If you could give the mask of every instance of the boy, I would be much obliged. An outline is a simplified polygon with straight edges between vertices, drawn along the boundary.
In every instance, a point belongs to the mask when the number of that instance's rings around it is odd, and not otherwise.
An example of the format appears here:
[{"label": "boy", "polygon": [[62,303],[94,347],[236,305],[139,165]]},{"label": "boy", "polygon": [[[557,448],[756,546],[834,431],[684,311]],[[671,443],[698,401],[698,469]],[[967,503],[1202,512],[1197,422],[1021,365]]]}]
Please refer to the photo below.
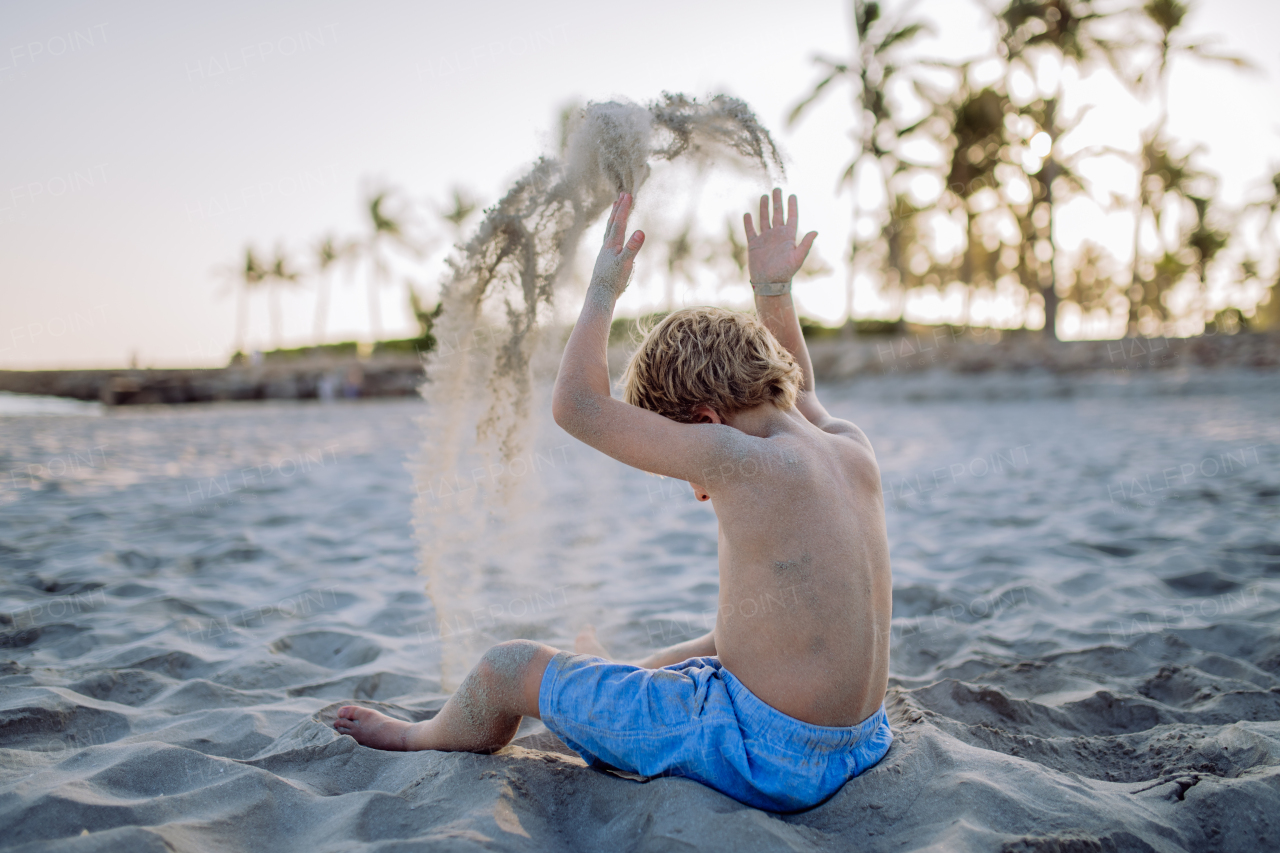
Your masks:
[{"label": "boy", "polygon": [[579,636],[574,655],[531,641],[509,641],[490,649],[435,718],[412,725],[357,706],[342,707],[334,727],[365,745],[386,749],[492,752],[512,740],[523,715],[536,717],[590,763],[647,775],[686,775],[754,807],[787,812],[812,807],[884,756],[893,738],[882,705],[887,686],[892,601],[889,557],[878,468],[870,444],[856,425],[830,416],[815,395],[811,364],[790,296],[790,284],[817,235],[812,231],[796,246],[796,197],[783,218],[781,190],[774,189],[772,219],[768,197],[761,197],[759,233],[746,213],[750,276],[759,317],[704,307],[671,313],[647,335],[625,371],[625,402],[612,399],[605,352],[615,302],[625,287],[645,235],[637,231],[623,244],[632,198],[624,192],[614,205],[583,309],[565,351],[553,398],[554,419],[568,432],[625,464],[690,483],[698,500],[711,500],[719,522],[719,611],[714,629],[706,636],[671,647],[636,665],[609,662],[590,629]]}]

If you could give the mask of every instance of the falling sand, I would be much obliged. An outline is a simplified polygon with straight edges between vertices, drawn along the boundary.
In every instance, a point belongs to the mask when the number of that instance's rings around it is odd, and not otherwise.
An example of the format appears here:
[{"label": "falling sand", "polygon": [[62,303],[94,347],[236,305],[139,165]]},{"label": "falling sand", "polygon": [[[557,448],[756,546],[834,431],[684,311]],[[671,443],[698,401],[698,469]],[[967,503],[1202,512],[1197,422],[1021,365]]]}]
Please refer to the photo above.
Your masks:
[{"label": "falling sand", "polygon": [[[502,471],[529,446],[534,357],[557,290],[569,279],[583,233],[601,218],[621,191],[637,195],[650,174],[652,164],[678,160],[745,163],[782,175],[781,158],[772,138],[743,101],[721,95],[702,103],[683,95],[666,93],[648,106],[614,102],[589,104],[571,123],[563,158],[541,157],[486,214],[474,236],[452,256],[442,292],[443,313],[436,326],[438,346],[428,361],[424,395],[430,404],[424,423],[427,444],[414,469],[418,492],[414,523],[423,553],[423,569],[438,621],[445,626],[459,611],[472,609],[482,593],[483,547],[493,548],[495,540],[486,529],[494,513],[511,511],[517,479],[466,475],[460,484],[458,471]],[[442,643],[442,672],[447,683],[457,684],[476,652],[460,641]],[[478,468],[460,461],[470,455],[486,460]],[[487,478],[488,490],[464,488]]]}]

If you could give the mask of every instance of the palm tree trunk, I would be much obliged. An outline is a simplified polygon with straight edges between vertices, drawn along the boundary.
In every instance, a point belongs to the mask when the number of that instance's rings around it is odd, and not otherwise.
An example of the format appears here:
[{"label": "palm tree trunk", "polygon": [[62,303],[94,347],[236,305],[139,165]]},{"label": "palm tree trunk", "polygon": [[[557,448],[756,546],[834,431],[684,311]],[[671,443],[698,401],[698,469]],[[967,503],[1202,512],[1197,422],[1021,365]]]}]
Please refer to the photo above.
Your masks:
[{"label": "palm tree trunk", "polygon": [[1141,260],[1140,251],[1140,234],[1143,218],[1146,208],[1142,185],[1145,175],[1145,170],[1140,169],[1139,173],[1134,226],[1133,231],[1133,255],[1131,267],[1131,282],[1128,295],[1129,307],[1126,336],[1136,336],[1138,332],[1139,308],[1142,301],[1142,291],[1144,284],[1141,278],[1140,267]]},{"label": "palm tree trunk", "polygon": [[1044,172],[1050,173],[1046,176],[1045,202],[1048,206],[1049,213],[1047,229],[1048,239],[1051,249],[1048,262],[1048,279],[1042,288],[1045,316],[1044,334],[1056,340],[1058,336],[1056,323],[1059,303],[1059,298],[1056,291],[1056,247],[1053,235],[1053,229],[1055,217],[1052,183],[1057,171],[1057,164],[1052,159],[1046,162]]},{"label": "palm tree trunk", "polygon": [[327,273],[322,272],[319,277],[317,292],[316,314],[314,325],[314,331],[315,341],[317,346],[323,345],[328,312],[328,302],[330,281]]},{"label": "palm tree trunk", "polygon": [[245,332],[247,324],[248,314],[247,284],[242,284],[237,290],[235,352],[243,354],[245,345]]},{"label": "palm tree trunk", "polygon": [[1060,170],[1055,156],[1056,145],[1061,134],[1056,122],[1057,118],[1056,109],[1061,100],[1061,87],[1054,97],[1046,100],[1045,108],[1046,130],[1050,136],[1050,148],[1041,173],[1044,186],[1044,200],[1049,213],[1046,234],[1050,249],[1048,264],[1048,280],[1041,287],[1044,303],[1045,317],[1043,335],[1058,340],[1058,333],[1056,325],[1059,301],[1056,289],[1056,243],[1054,234],[1055,206],[1053,183]]},{"label": "palm tree trunk", "polygon": [[851,231],[851,239],[846,280],[846,301],[845,312],[846,326],[852,332],[854,321],[854,296],[857,252],[858,246],[858,219],[860,210],[857,196],[856,173],[853,183],[853,215]]},{"label": "palm tree trunk", "polygon": [[845,321],[842,327],[842,338],[846,340],[852,340],[855,334],[855,328],[853,310],[855,275],[853,261],[856,247],[851,247],[850,262],[846,274],[846,298]]},{"label": "palm tree trunk", "polygon": [[380,340],[382,333],[380,310],[379,290],[383,274],[383,266],[376,253],[373,262],[373,268],[370,275],[368,291],[371,333],[375,343]]},{"label": "palm tree trunk", "polygon": [[281,349],[282,341],[282,332],[280,299],[278,287],[273,287],[269,294],[269,302],[271,318],[273,345],[276,350]]},{"label": "palm tree trunk", "polygon": [[970,325],[971,299],[972,282],[975,276],[974,270],[976,266],[974,262],[976,235],[974,225],[976,219],[966,199],[965,203],[966,223],[966,245],[965,252],[962,258],[961,275],[961,281],[964,289],[962,302],[961,325],[966,328]]}]

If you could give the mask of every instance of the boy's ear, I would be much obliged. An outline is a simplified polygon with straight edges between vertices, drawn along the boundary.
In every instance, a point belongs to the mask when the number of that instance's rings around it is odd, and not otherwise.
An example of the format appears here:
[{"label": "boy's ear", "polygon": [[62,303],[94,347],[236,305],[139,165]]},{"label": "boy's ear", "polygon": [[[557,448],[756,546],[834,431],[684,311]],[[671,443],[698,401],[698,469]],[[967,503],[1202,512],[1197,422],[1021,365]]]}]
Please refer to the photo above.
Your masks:
[{"label": "boy's ear", "polygon": [[695,419],[693,423],[700,424],[707,423],[722,424],[725,422],[716,411],[707,406],[699,406],[694,408],[693,413]]}]

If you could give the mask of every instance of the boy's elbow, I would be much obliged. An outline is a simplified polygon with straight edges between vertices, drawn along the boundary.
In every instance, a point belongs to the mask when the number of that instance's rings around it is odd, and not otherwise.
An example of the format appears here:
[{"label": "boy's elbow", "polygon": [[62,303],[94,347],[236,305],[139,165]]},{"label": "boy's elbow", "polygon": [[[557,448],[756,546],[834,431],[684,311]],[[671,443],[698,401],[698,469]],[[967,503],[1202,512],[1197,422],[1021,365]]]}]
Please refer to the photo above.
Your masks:
[{"label": "boy's elbow", "polygon": [[583,392],[570,390],[561,386],[557,385],[552,398],[552,412],[553,418],[557,425],[576,438],[582,430],[586,414],[591,408],[591,403],[583,398]]},{"label": "boy's elbow", "polygon": [[552,398],[552,413],[555,423],[563,429],[568,430],[569,413],[564,395],[557,386]]},{"label": "boy's elbow", "polygon": [[561,369],[552,392],[552,415],[557,425],[576,438],[586,441],[585,436],[593,432],[611,397],[606,378],[598,384],[578,371]]}]

